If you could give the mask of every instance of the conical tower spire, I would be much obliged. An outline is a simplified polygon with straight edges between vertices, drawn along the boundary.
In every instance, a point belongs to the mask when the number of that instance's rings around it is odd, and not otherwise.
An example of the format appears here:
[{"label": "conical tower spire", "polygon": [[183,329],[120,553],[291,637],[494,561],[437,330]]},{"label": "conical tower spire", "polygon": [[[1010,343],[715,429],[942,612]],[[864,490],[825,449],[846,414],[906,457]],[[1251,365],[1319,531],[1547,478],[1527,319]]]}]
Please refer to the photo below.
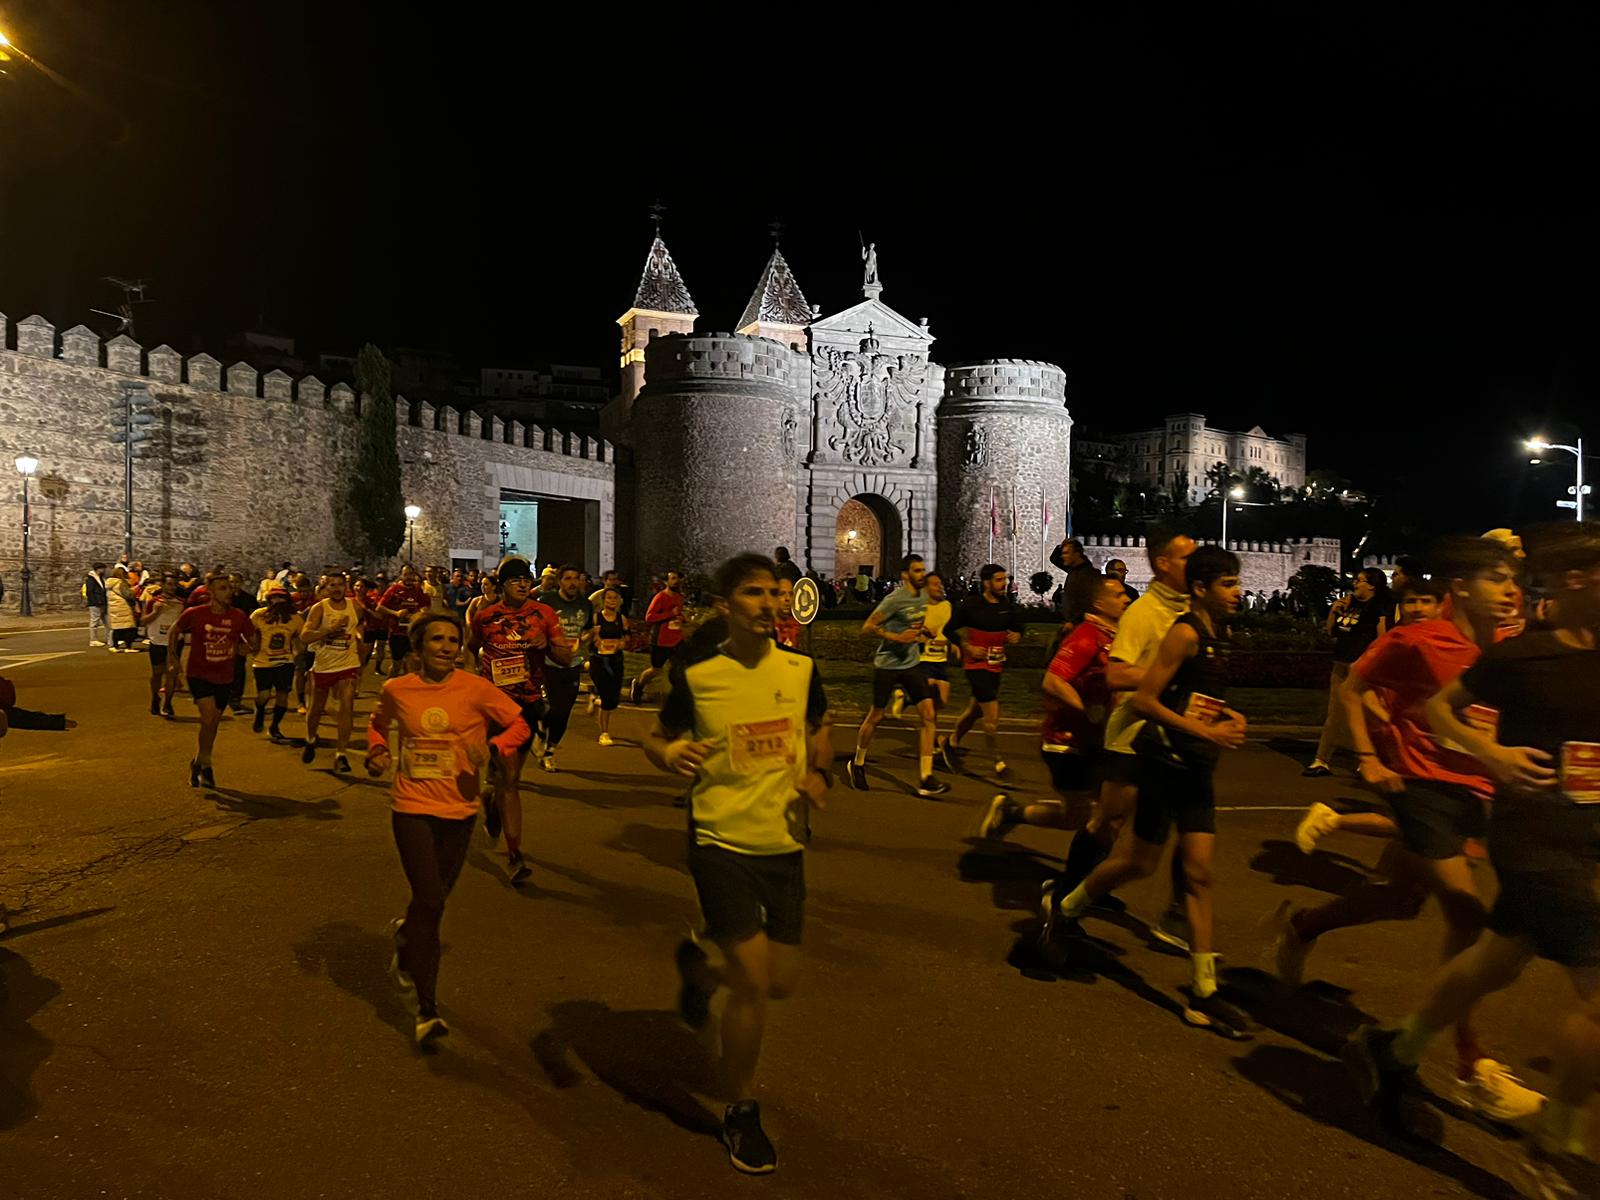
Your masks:
[{"label": "conical tower spire", "polygon": [[694,316],[698,314],[686,285],[662,239],[660,230],[662,205],[652,205],[652,219],[655,223],[656,231],[636,295],[633,308]]},{"label": "conical tower spire", "polygon": [[657,227],[632,307],[617,320],[622,332],[621,347],[622,395],[628,407],[643,387],[645,348],[657,336],[692,332],[698,313],[690,294],[661,236],[662,205],[651,206],[651,217]]},{"label": "conical tower spire", "polygon": [[760,324],[776,324],[803,328],[811,322],[812,312],[780,248],[775,246],[754,292],[737,326],[740,332],[745,332],[752,326]]}]

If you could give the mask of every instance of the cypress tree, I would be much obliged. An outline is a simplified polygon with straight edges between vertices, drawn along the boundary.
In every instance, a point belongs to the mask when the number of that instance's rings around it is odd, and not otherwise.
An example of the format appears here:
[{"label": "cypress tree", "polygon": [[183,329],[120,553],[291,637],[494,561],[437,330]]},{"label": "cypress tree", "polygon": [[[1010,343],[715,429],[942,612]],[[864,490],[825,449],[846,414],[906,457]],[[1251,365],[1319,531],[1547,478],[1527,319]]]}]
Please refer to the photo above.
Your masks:
[{"label": "cypress tree", "polygon": [[355,363],[355,379],[363,404],[356,469],[351,484],[350,502],[369,547],[378,558],[391,558],[402,548],[406,527],[397,442],[397,414],[390,384],[390,364],[378,348],[369,343],[362,348]]}]

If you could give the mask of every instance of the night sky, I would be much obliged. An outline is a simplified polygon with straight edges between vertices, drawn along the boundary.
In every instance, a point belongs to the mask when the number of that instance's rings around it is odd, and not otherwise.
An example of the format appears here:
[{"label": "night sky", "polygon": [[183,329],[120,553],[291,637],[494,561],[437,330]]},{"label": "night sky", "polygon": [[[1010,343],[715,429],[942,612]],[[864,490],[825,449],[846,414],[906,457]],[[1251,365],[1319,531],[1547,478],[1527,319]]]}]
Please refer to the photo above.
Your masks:
[{"label": "night sky", "polygon": [[1112,25],[1066,16],[1013,28],[921,25],[823,28],[829,9],[794,7],[746,28],[607,7],[586,19],[531,5],[522,16],[440,9],[423,25],[395,5],[0,2],[0,26],[55,76],[13,60],[0,80],[0,308],[15,320],[37,310],[65,328],[117,300],[100,275],[144,276],[156,301],[139,312],[141,342],[217,352],[226,333],[265,322],[313,352],[376,343],[453,349],[470,365],[576,362],[615,368],[616,318],[629,306],[650,239],[649,203],[666,204],[665,237],[699,305],[701,330],[732,329],[767,257],[772,220],[807,299],[832,313],[859,300],[858,231],[878,243],[887,304],[931,323],[940,362],[998,356],[1046,359],[1066,367],[1073,418],[1097,429],[1132,428],[1189,409],[1228,427],[1307,432],[1312,467],[1331,467],[1437,530],[1551,517],[1569,466],[1528,469],[1517,443],[1528,432],[1570,437],[1599,390],[1593,58],[1600,22],[1582,6],[1509,13],[1492,24],[1458,7],[1449,26],[1366,26],[1236,5],[1230,25],[1125,5]]}]

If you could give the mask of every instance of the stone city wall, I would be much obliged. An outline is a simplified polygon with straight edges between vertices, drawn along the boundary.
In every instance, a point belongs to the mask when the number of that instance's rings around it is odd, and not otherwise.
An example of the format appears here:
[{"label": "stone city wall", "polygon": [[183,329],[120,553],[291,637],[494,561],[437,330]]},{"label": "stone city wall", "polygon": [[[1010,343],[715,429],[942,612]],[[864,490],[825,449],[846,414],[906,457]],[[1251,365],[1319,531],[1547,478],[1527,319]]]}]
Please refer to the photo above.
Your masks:
[{"label": "stone city wall", "polygon": [[[263,377],[246,363],[223,366],[205,353],[185,359],[166,345],[148,351],[122,335],[105,343],[82,325],[58,335],[48,321],[35,315],[17,323],[14,349],[0,348],[0,573],[6,583],[4,611],[17,612],[21,586],[21,481],[12,464],[24,452],[40,461],[32,492],[32,593],[36,610],[81,607],[79,587],[91,561],[114,562],[124,546],[124,451],[113,437],[113,408],[130,379],[145,382],[153,420],[134,466],[133,513],[134,556],[151,566],[224,563],[247,574],[284,559],[312,567],[353,560],[338,531],[354,527],[342,501],[356,457],[360,397],[342,383],[329,389],[313,376],[296,381],[278,370]],[[601,569],[612,554],[613,451],[609,444],[520,423],[484,422],[478,413],[397,401],[404,494],[424,510],[415,530],[418,561],[446,563],[453,549],[492,559],[497,549],[498,488],[502,486],[594,499],[601,507]]]},{"label": "stone city wall", "polygon": [[[1289,579],[1308,562],[1340,572],[1341,544],[1337,539],[1313,538],[1276,543],[1230,541],[1227,546],[1239,556],[1244,590],[1261,592],[1286,591]],[[1085,555],[1096,568],[1102,569],[1108,560],[1120,557],[1128,566],[1127,581],[1142,592],[1148,587],[1152,576],[1143,536],[1086,536],[1079,539],[1083,544]],[[1214,539],[1200,539],[1205,544],[1215,544]]]}]

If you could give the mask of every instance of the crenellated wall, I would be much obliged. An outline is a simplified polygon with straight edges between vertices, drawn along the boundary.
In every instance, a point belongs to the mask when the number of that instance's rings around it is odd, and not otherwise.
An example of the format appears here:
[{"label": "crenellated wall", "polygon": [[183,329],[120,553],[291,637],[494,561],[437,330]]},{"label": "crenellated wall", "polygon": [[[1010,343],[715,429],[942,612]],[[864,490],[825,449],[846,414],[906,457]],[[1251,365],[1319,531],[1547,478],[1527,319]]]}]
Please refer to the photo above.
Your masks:
[{"label": "crenellated wall", "polygon": [[[1243,586],[1246,590],[1263,592],[1284,591],[1293,575],[1307,563],[1324,566],[1337,572],[1341,570],[1341,543],[1336,539],[1312,538],[1275,542],[1230,541],[1227,546],[1240,557]],[[1152,576],[1143,536],[1088,536],[1078,538],[1083,543],[1085,555],[1096,568],[1102,569],[1108,560],[1120,557],[1128,566],[1127,581],[1142,592],[1149,584]],[[1215,539],[1199,539],[1202,543],[1215,544]]]},{"label": "crenellated wall", "polygon": [[[32,486],[32,589],[35,608],[77,607],[83,574],[91,561],[113,562],[124,546],[124,451],[113,439],[112,410],[130,379],[144,382],[153,419],[134,466],[134,555],[149,564],[224,563],[248,572],[284,558],[311,567],[352,561],[344,499],[355,457],[362,399],[347,387],[272,371],[263,376],[246,362],[224,366],[206,353],[185,359],[166,345],[147,351],[122,335],[105,342],[82,325],[59,334],[43,317],[32,316],[16,323],[14,349],[0,349],[0,570],[6,581],[5,610],[16,612],[21,586],[21,480],[10,464],[25,451],[41,463]],[[591,501],[599,507],[594,571],[611,565],[615,554],[613,446],[604,441],[396,397],[404,497],[424,510],[415,528],[417,560],[445,564],[452,557],[497,557],[500,488]]]}]

